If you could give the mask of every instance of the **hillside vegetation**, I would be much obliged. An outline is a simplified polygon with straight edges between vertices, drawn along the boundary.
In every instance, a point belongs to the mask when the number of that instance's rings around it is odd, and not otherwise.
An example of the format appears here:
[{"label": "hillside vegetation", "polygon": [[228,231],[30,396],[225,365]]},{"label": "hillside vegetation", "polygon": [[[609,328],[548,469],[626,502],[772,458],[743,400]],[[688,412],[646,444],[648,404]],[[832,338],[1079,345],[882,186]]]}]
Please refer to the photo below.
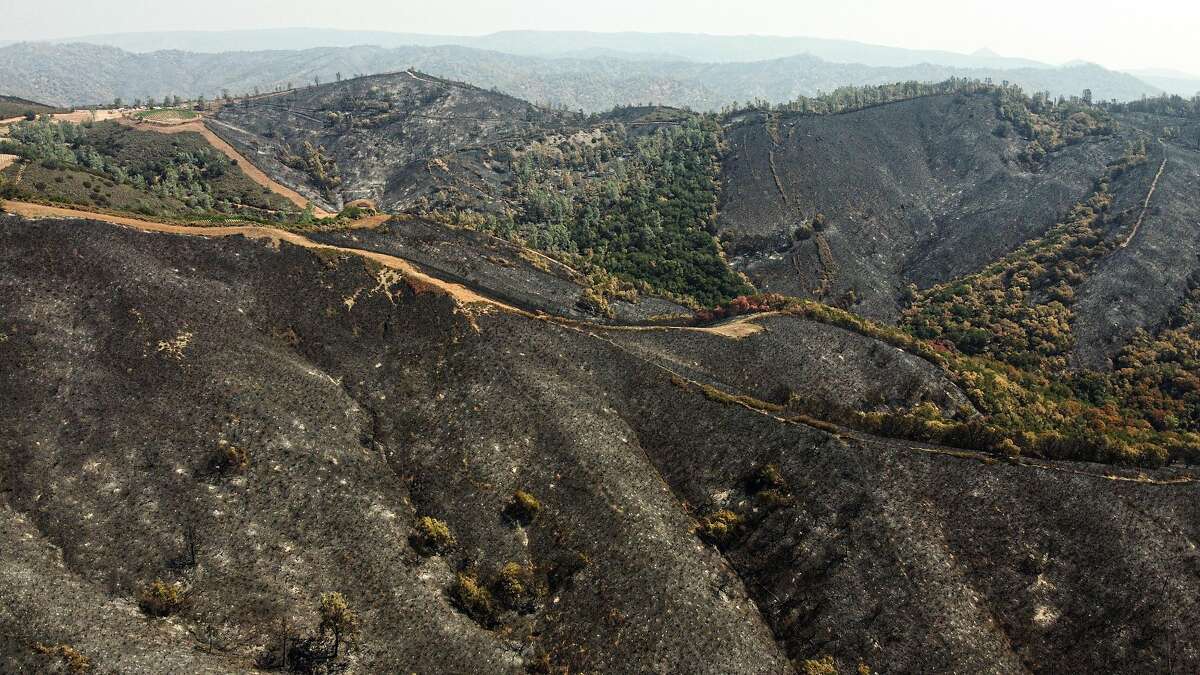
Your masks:
[{"label": "hillside vegetation", "polygon": [[0,120],[21,117],[29,118],[41,114],[63,112],[63,109],[11,96],[0,95]]},{"label": "hillside vegetation", "polygon": [[6,138],[0,138],[0,151],[18,155],[24,160],[6,169],[0,195],[13,199],[27,199],[143,215],[206,220],[240,219],[276,223],[295,223],[305,217],[294,204],[251,180],[230,159],[207,143],[198,133],[166,134],[134,129],[114,121],[78,124],[40,120],[15,124]]},{"label": "hillside vegetation", "polygon": [[639,283],[647,290],[710,305],[750,291],[750,287],[729,269],[712,234],[715,229],[721,130],[712,120],[691,116],[681,123],[665,125],[642,133],[619,124],[551,142],[535,144],[515,155],[511,165],[514,180],[506,186],[515,211],[487,217],[478,227],[505,237],[515,238],[535,248],[580,258],[628,282]]}]

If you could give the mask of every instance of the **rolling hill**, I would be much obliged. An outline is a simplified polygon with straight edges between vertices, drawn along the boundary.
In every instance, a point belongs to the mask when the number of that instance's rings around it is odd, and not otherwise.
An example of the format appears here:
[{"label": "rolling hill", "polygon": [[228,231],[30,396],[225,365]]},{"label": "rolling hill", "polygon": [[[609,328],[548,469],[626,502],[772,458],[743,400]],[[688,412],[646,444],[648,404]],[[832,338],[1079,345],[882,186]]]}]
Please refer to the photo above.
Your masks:
[{"label": "rolling hill", "polygon": [[302,49],[367,45],[385,47],[452,45],[529,56],[569,56],[583,53],[617,55],[630,57],[711,62],[741,62],[767,60],[805,54],[833,62],[883,66],[906,66],[929,64],[967,68],[1022,68],[1051,66],[1027,59],[1003,57],[984,48],[972,54],[896,48],[853,41],[802,37],[756,36],[726,36],[680,33],[610,33],[579,31],[502,31],[480,36],[466,36],[305,28],[226,31],[172,31],[91,35],[54,41],[59,43],[76,42],[111,46],[134,52],[173,50],[208,52]]},{"label": "rolling hill", "polygon": [[1097,99],[1132,99],[1161,92],[1132,76],[1094,66],[997,68],[915,64],[903,66],[874,66],[833,62],[809,55],[795,55],[754,62],[700,62],[635,58],[526,56],[459,46],[410,46],[390,48],[359,46],[245,52],[197,53],[171,50],[136,54],[111,47],[81,44],[22,43],[0,48],[0,92],[66,105],[79,105],[171,95],[216,97],[226,90],[234,95],[335,79],[340,72],[344,77],[397,71],[413,67],[430,74],[492,88],[541,104],[599,113],[618,105],[647,103],[689,107],[696,110],[718,110],[737,102],[759,99],[778,102],[850,85],[869,85],[911,80],[940,81],[953,77],[1015,82],[1028,91],[1049,91],[1055,95],[1074,96],[1089,88]]},{"label": "rolling hill", "polygon": [[58,112],[62,113],[63,109],[12,96],[0,96],[0,119],[9,119],[15,117]]}]

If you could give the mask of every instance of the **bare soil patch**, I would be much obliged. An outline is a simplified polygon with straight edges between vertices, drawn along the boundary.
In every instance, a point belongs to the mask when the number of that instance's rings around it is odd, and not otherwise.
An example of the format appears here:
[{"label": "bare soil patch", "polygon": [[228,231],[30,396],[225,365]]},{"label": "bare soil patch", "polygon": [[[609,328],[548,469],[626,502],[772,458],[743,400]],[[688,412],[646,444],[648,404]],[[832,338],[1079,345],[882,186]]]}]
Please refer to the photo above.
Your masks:
[{"label": "bare soil patch", "polygon": [[57,113],[52,116],[55,121],[63,121],[77,123],[81,123],[89,121],[101,121],[120,118],[126,114],[126,111],[122,109],[104,109],[102,110],[78,110],[67,113]]}]

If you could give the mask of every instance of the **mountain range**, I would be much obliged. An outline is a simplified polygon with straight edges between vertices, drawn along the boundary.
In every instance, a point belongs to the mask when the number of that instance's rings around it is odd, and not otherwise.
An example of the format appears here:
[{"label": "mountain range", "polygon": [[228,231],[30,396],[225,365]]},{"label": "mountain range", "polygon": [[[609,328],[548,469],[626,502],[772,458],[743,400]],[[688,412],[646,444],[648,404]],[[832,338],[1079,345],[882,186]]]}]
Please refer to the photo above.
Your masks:
[{"label": "mountain range", "polygon": [[557,31],[515,30],[472,36],[301,28],[228,31],[179,31],[100,34],[55,41],[108,45],[139,53],[169,49],[208,52],[370,45],[386,47],[455,45],[522,55],[555,57],[602,53],[648,56],[666,60],[689,60],[707,62],[737,62],[766,60],[807,53],[829,61],[880,66],[907,66],[925,63],[968,68],[1052,67],[1029,59],[1004,57],[984,48],[970,55],[938,50],[905,49],[837,39],[748,35],[732,36],[680,33]]},{"label": "mountain range", "polygon": [[[770,40],[742,51],[722,37],[711,51],[682,49],[687,40],[662,45],[688,58],[669,58],[617,48],[651,47],[643,41],[595,40],[592,46],[581,36],[568,55],[545,55],[569,44],[542,36],[533,41],[502,33],[471,41],[492,49],[453,45],[381,46],[328,46],[282,50],[256,50],[264,46],[316,42],[319,38],[299,39],[294,34],[171,34],[97,39],[135,48],[171,46],[168,50],[141,52],[83,43],[19,43],[0,48],[0,92],[59,105],[83,105],[170,95],[215,97],[224,90],[236,95],[364,74],[392,72],[414,67],[431,74],[494,88],[538,103],[593,112],[631,103],[649,103],[712,110],[754,99],[781,102],[845,86],[879,84],[901,81],[940,81],[953,77],[1013,82],[1028,90],[1072,97],[1089,88],[1097,99],[1130,99],[1161,93],[1161,89],[1129,75],[1088,64],[1059,67],[981,55],[960,58],[942,55],[941,62],[930,61],[937,54],[877,48],[854,51],[848,43],[776,44]],[[235,47],[257,51],[182,51],[180,47]],[[394,41],[437,42],[434,36],[391,36]],[[753,61],[730,60],[737,53],[771,58]],[[834,61],[851,57],[853,53],[877,65]],[[808,45],[817,53],[779,55]],[[342,36],[347,42],[373,38],[358,33]],[[543,55],[518,54],[503,50],[538,52]],[[690,59],[705,54],[708,61]],[[535,50],[522,44],[540,44]]]}]

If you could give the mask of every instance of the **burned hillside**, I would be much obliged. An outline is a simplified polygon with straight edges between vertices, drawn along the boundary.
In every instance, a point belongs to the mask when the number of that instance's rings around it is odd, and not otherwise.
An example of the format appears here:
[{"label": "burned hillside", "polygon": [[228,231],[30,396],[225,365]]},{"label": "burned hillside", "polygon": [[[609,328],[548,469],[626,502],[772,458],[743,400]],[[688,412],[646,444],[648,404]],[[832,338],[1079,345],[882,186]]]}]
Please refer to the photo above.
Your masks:
[{"label": "burned hillside", "polygon": [[1003,115],[993,92],[920,97],[843,113],[818,116],[783,112],[741,114],[726,130],[729,146],[723,165],[720,234],[740,264],[762,289],[854,305],[854,311],[876,318],[894,320],[908,284],[923,287],[977,270],[1049,228],[1058,216],[1087,195],[1107,164],[1119,158],[1131,137],[1119,130],[1097,135],[1088,127],[1061,147],[1030,158],[1030,141]]},{"label": "burned hillside", "polygon": [[[0,314],[4,443],[0,625],[5,669],[44,669],[69,647],[102,670],[238,672],[273,662],[282,637],[316,634],[323,594],[337,592],[357,615],[355,641],[339,658],[363,670],[788,672],[828,657],[844,670],[992,672],[1182,668],[1196,667],[1200,655],[1186,636],[1196,620],[1195,485],[1179,470],[1135,471],[1084,464],[1008,461],[842,431],[833,434],[756,410],[625,341],[614,329],[579,327],[455,300],[354,254],[306,250],[286,243],[142,233],[100,222],[4,219]],[[145,594],[155,580],[184,593],[163,619],[147,616]],[[764,325],[765,331],[788,331],[786,316]]]}]

